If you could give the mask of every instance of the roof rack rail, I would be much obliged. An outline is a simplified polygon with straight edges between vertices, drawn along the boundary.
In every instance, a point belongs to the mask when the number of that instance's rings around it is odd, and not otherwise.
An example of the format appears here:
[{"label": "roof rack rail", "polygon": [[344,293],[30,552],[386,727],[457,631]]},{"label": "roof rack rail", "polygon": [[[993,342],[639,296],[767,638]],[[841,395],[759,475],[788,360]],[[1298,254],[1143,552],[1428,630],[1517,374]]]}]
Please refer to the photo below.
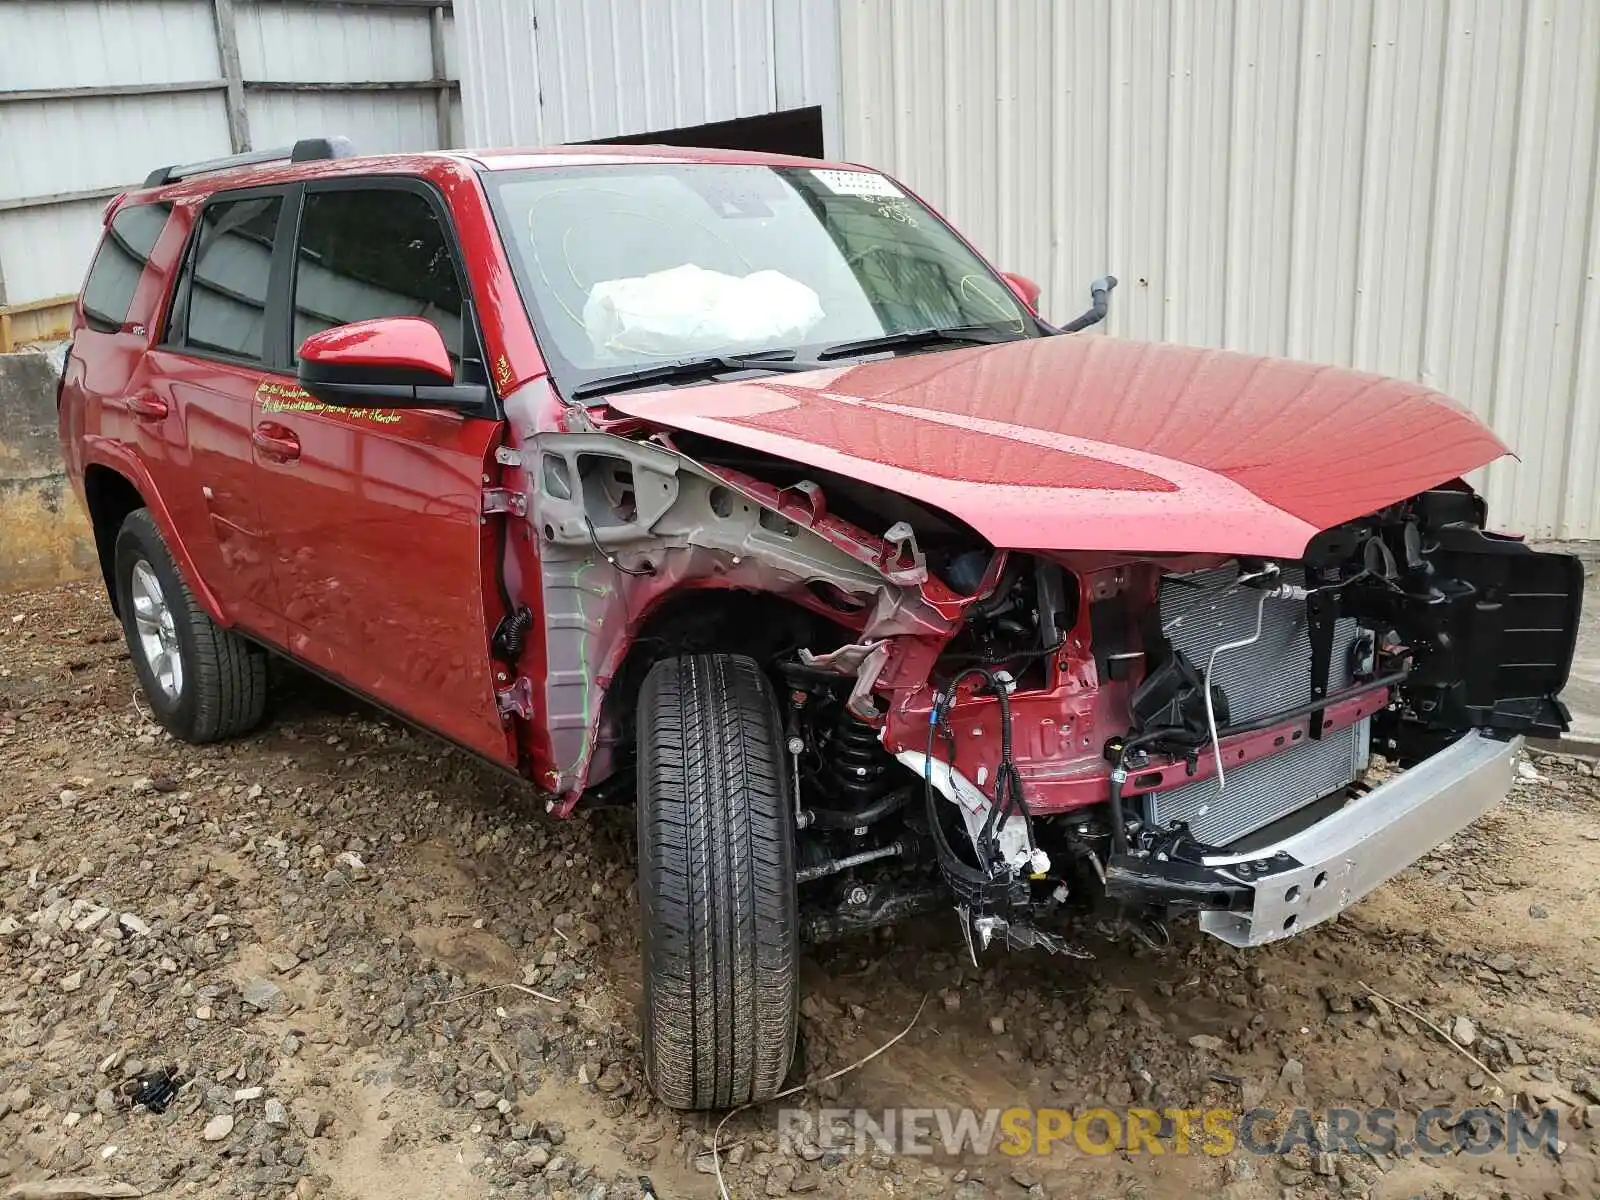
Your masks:
[{"label": "roof rack rail", "polygon": [[197,175],[240,167],[283,161],[302,162],[338,159],[353,156],[356,152],[349,138],[336,137],[302,138],[289,147],[249,152],[186,164],[175,164],[158,168],[150,173],[144,181],[144,187],[154,187]]}]

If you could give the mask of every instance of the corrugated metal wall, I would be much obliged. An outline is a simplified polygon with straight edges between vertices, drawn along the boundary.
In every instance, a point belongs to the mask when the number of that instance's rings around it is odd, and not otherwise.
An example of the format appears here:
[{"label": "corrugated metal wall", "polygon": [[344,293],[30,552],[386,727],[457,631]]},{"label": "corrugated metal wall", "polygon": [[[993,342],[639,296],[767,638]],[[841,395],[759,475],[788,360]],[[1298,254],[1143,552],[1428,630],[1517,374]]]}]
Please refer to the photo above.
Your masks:
[{"label": "corrugated metal wall", "polygon": [[1048,313],[1062,319],[1085,306],[1087,281],[1108,270],[1120,276],[1109,332],[1346,364],[1428,383],[1467,402],[1523,456],[1490,468],[1486,482],[1495,524],[1543,536],[1600,538],[1600,2],[1572,0],[841,0],[843,153],[893,171],[949,215],[1003,266],[1038,277]]},{"label": "corrugated metal wall", "polygon": [[[72,293],[78,288],[100,230],[99,216],[109,194],[138,182],[156,165],[228,155],[231,144],[214,0],[6,0],[0,13],[0,304],[18,305]],[[251,147],[284,146],[303,136],[347,135],[364,153],[440,147],[437,80],[454,78],[454,33],[447,9],[443,24],[444,74],[435,72],[433,13],[428,5],[363,2],[338,5],[297,0],[230,0]],[[62,94],[62,89],[127,89],[138,84],[157,89],[136,94]],[[454,102],[452,145],[460,140],[459,101]],[[29,92],[29,98],[5,100],[5,92]],[[22,203],[42,197],[65,197],[52,203]]]},{"label": "corrugated metal wall", "polygon": [[540,146],[675,129],[817,105],[824,108],[824,139],[830,147],[837,145],[839,51],[836,0],[513,0],[469,0],[458,11],[463,47],[463,101],[468,142],[486,146]]}]

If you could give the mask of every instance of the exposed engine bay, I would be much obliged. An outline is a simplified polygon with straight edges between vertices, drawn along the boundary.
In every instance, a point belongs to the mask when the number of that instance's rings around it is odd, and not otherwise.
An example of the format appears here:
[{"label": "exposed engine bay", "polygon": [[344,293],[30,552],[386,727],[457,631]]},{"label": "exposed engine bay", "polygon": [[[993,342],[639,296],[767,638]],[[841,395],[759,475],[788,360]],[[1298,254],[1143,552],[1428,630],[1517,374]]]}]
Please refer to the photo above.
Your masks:
[{"label": "exposed engine bay", "polygon": [[[1167,917],[1188,910],[1216,935],[1251,945],[1322,921],[1371,887],[1351,850],[1349,881],[1294,852],[1303,839],[1374,792],[1367,771],[1373,753],[1404,769],[1477,735],[1470,750],[1487,761],[1517,735],[1554,736],[1567,724],[1559,699],[1574,643],[1583,577],[1578,561],[1484,532],[1484,504],[1463,483],[1448,484],[1315,535],[1301,557],[1001,550],[930,506],[781,459],[683,434],[628,438],[641,427],[627,420],[542,437],[533,523],[540,532],[546,622],[575,632],[549,641],[547,701],[559,808],[628,791],[633,733],[627,696],[651,660],[740,638],[773,683],[785,731],[803,934],[819,941],[893,922],[911,913],[957,907],[973,951],[994,943],[1076,954],[1085,911],[1104,928],[1160,940]],[[1368,829],[1364,846],[1433,836],[1432,816],[1412,829]],[[1307,885],[1287,884],[1268,913],[1263,883],[1305,869]],[[1410,812],[1404,795],[1368,808]],[[600,637],[625,626],[633,640]]]},{"label": "exposed engine bay", "polygon": [[[872,854],[933,855],[945,884],[968,914],[974,938],[1071,952],[1050,919],[1074,897],[1114,915],[1144,937],[1176,909],[1230,909],[1242,897],[1198,868],[1209,854],[1239,855],[1320,819],[1369,790],[1365,777],[1373,751],[1402,767],[1426,758],[1472,729],[1552,737],[1566,726],[1558,692],[1570,654],[1582,576],[1571,560],[1482,532],[1482,505],[1465,489],[1446,488],[1319,536],[1301,561],[1105,562],[1014,555],[932,666],[928,704],[912,701],[886,714],[883,755],[815,677],[791,693],[801,751],[837,769],[801,773],[800,792],[837,807],[809,838],[811,856],[849,874]],[[847,884],[841,906],[888,905],[888,896]],[[906,799],[908,777],[921,777],[921,804]],[[951,573],[977,570],[956,559]]]}]

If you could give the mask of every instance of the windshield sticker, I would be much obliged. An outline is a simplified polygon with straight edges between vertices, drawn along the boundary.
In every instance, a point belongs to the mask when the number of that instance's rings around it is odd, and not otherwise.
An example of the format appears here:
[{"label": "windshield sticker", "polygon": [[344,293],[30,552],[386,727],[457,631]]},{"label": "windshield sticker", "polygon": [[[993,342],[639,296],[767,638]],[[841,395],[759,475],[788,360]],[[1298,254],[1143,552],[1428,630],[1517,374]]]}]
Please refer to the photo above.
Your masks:
[{"label": "windshield sticker", "polygon": [[264,379],[256,388],[255,399],[264,414],[301,413],[343,416],[354,420],[386,425],[398,423],[403,415],[394,409],[362,408],[348,408],[330,405],[318,400],[297,385],[284,384]]},{"label": "windshield sticker", "polygon": [[879,173],[820,169],[812,169],[810,174],[836,195],[847,196],[900,198],[904,194],[889,180]]},{"label": "windshield sticker", "polygon": [[875,206],[877,212],[883,219],[896,221],[913,228],[919,227],[919,222],[910,204],[904,198],[880,200]]}]

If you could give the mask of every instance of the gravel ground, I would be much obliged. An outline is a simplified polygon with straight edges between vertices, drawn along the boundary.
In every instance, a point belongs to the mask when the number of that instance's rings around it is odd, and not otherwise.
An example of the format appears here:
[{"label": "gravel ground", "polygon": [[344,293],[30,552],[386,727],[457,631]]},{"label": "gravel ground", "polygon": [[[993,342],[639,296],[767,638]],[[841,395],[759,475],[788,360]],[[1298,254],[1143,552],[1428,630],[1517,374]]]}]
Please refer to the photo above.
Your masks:
[{"label": "gravel ground", "polygon": [[[109,1195],[672,1198],[714,1196],[710,1120],[663,1110],[640,1081],[635,1009],[638,987],[631,813],[616,810],[553,823],[515,783],[291,670],[276,682],[274,720],[254,738],[203,749],[172,742],[149,721],[101,591],[86,584],[0,598],[0,1196]],[[973,968],[948,917],[814,952],[805,962],[802,1073],[814,1077],[857,1060],[892,1037],[928,999],[911,1033],[865,1067],[791,1102],[809,1108],[1062,1106],[1247,1107],[1558,1105],[1564,1112],[1557,1146],[1510,1155],[1440,1157],[1293,1152],[1281,1157],[1077,1153],[956,1158],[842,1154],[780,1140],[771,1108],[735,1115],[719,1139],[732,1196],[1222,1197],[1596,1196],[1600,1115],[1599,782],[1583,760],[1545,756],[1528,762],[1511,802],[1332,925],[1267,950],[1241,954],[1183,928],[1163,953],[1097,941],[1091,963],[998,953]],[[134,1093],[170,1077],[177,1094],[136,1106]],[[1451,1032],[1473,1058],[1441,1041],[1414,1013]]]}]

